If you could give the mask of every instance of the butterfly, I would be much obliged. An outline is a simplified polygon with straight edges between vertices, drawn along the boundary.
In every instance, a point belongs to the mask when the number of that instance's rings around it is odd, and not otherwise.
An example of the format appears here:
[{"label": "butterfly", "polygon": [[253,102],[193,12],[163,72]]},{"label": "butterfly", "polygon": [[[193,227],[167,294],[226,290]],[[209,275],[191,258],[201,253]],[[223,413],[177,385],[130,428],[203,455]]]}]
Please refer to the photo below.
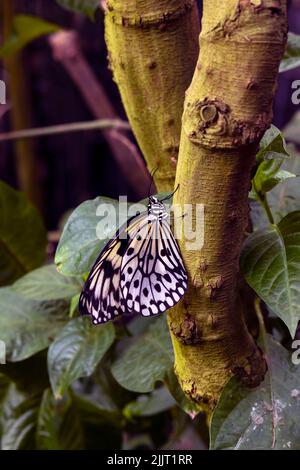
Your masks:
[{"label": "butterfly", "polygon": [[178,245],[167,220],[169,216],[164,201],[171,198],[173,194],[160,201],[156,196],[150,196],[147,210],[130,218],[117,232],[101,252],[93,266],[82,291],[79,302],[79,310],[82,315],[90,315],[94,324],[102,324],[114,319],[119,315],[135,313],[147,317],[162,313],[177,304],[187,289],[187,276]]}]

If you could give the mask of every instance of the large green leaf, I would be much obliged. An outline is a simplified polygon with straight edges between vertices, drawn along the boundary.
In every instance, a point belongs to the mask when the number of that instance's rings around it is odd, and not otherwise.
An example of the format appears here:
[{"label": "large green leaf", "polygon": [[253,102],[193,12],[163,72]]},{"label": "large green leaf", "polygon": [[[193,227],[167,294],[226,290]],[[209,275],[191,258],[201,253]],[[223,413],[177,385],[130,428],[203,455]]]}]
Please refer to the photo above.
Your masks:
[{"label": "large green leaf", "polygon": [[92,19],[94,19],[96,10],[99,6],[100,2],[100,0],[57,0],[57,4],[58,3],[63,7],[72,11],[78,12],[86,15]]},{"label": "large green leaf", "polygon": [[75,380],[92,375],[97,365],[112,344],[115,338],[115,331],[112,323],[105,325],[96,327],[92,325],[90,318],[84,317],[80,317],[72,320],[65,326],[50,347],[48,353],[48,367],[50,380],[53,392],[57,398],[62,397],[67,389]]},{"label": "large green leaf", "polygon": [[277,226],[272,226],[266,229],[255,232],[247,239],[242,252],[241,261],[241,268],[247,282],[274,312],[285,322],[289,329],[292,336],[294,336],[300,316],[300,305],[299,301],[300,291],[300,210],[287,215]]},{"label": "large green leaf", "polygon": [[82,282],[80,278],[63,276],[57,270],[56,265],[48,265],[33,271],[27,274],[21,278],[12,286],[12,290],[28,298],[36,300],[52,300],[69,299],[81,292],[82,286]]},{"label": "large green leaf", "polygon": [[14,190],[6,184],[0,181],[0,286],[9,284],[17,279],[24,274],[40,266],[44,261],[46,253],[46,231],[42,221],[37,211],[28,201],[24,194]]},{"label": "large green leaf", "polygon": [[116,380],[125,388],[134,392],[145,393],[153,391],[156,383],[159,381],[164,381],[168,373],[173,367],[173,353],[171,341],[166,322],[166,318],[163,314],[154,321],[142,336],[126,340],[123,345],[125,350],[121,349],[119,356],[112,366],[112,373]]},{"label": "large green leaf", "polygon": [[40,394],[30,395],[28,393],[18,390],[14,384],[11,384],[4,399],[1,417],[1,426],[2,430],[1,447],[2,450],[31,450],[35,448],[35,439],[34,439],[37,417],[41,396]]},{"label": "large green leaf", "polygon": [[15,293],[9,288],[0,288],[0,339],[6,343],[6,357],[7,361],[14,362],[21,361],[48,347],[57,333],[65,324],[67,320],[68,306],[65,302],[39,302],[27,299]]},{"label": "large green leaf", "polygon": [[295,34],[289,31],[288,35],[288,39],[287,48],[283,59],[280,66],[280,72],[284,72],[294,68],[300,67],[300,36]]},{"label": "large green leaf", "polygon": [[211,429],[211,449],[258,450],[267,449],[284,450],[300,448],[300,423],[299,419],[300,401],[300,378],[298,368],[292,364],[291,357],[287,351],[269,336],[267,342],[266,355],[269,369],[264,381],[259,387],[253,390],[245,388],[236,379],[232,379],[224,389],[212,418]]},{"label": "large green leaf", "polygon": [[76,408],[73,403],[72,396],[68,393],[60,400],[56,402],[50,389],[46,389],[44,393],[39,411],[37,422],[36,436],[37,446],[39,450],[82,450],[84,447],[84,437],[79,415]]},{"label": "large green leaf", "polygon": [[56,25],[48,22],[38,17],[33,16],[29,15],[16,15],[13,20],[13,32],[11,36],[7,39],[0,49],[0,58],[6,58],[11,56],[26,46],[27,44],[41,36],[58,31],[60,28]]}]

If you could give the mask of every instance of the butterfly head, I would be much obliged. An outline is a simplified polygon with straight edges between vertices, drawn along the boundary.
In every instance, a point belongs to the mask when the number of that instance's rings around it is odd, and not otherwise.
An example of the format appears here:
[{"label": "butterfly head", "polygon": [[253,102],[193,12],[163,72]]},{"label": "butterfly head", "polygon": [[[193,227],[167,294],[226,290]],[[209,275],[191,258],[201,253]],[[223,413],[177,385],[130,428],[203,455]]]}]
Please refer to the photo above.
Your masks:
[{"label": "butterfly head", "polygon": [[165,205],[154,196],[150,196],[149,199],[148,209],[148,213],[151,214],[156,217],[161,218],[163,217],[166,212],[166,208]]}]

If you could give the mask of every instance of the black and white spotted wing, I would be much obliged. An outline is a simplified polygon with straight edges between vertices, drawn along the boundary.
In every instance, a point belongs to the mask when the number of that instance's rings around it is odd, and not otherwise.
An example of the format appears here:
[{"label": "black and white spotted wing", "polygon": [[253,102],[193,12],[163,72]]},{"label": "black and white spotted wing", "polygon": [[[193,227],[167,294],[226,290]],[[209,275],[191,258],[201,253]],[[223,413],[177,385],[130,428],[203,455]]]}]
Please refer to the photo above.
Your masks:
[{"label": "black and white spotted wing", "polygon": [[[184,294],[187,287],[187,277],[178,246],[167,221],[167,214],[164,204],[153,197],[149,197],[148,211],[132,219],[125,228],[121,229],[103,250],[95,263],[87,280],[80,298],[79,306],[81,313],[91,315],[95,324],[107,322],[122,313],[135,313],[147,316],[159,314],[174,306]],[[127,239],[124,239],[124,231],[127,235]]]},{"label": "black and white spotted wing", "polygon": [[187,287],[187,278],[177,243],[171,231],[169,224],[165,219],[154,221],[150,220],[139,230],[141,237],[141,241],[136,241],[136,229],[129,227],[129,234],[132,241],[122,260],[121,269],[121,288],[125,302],[127,312],[132,312],[139,313],[145,316],[155,315],[163,312],[174,306],[184,294]]},{"label": "black and white spotted wing", "polygon": [[[102,250],[93,266],[81,293],[79,301],[79,310],[82,315],[88,315],[92,316],[93,324],[104,323],[113,319],[120,314],[125,312],[124,305],[125,304],[120,287],[121,266],[122,256],[125,254],[129,240],[124,237],[124,232],[130,223],[130,221],[121,228]],[[134,217],[134,220],[138,221],[139,217]]]}]

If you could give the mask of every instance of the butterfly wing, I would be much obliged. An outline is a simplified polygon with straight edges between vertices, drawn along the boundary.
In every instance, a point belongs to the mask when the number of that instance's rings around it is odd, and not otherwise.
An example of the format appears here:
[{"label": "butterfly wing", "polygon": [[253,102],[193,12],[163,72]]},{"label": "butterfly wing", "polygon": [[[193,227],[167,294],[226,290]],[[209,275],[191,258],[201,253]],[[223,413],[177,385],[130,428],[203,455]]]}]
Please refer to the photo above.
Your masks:
[{"label": "butterfly wing", "polygon": [[132,218],[122,226],[101,252],[93,266],[84,287],[79,300],[79,310],[82,315],[88,315],[92,316],[93,322],[95,324],[105,323],[113,319],[120,314],[125,312],[125,304],[120,287],[121,265],[122,259],[128,247],[129,240],[127,234],[129,228],[131,224],[136,224],[146,216],[140,215]]},{"label": "butterfly wing", "polygon": [[168,223],[165,219],[157,219],[154,221],[149,217],[144,219],[143,224],[136,224],[128,229],[130,237],[128,246],[121,263],[121,286],[122,294],[126,307],[126,311],[131,312],[139,313],[145,316],[155,315],[161,313],[174,306],[184,294],[187,288],[187,276],[180,253],[179,248]]}]

